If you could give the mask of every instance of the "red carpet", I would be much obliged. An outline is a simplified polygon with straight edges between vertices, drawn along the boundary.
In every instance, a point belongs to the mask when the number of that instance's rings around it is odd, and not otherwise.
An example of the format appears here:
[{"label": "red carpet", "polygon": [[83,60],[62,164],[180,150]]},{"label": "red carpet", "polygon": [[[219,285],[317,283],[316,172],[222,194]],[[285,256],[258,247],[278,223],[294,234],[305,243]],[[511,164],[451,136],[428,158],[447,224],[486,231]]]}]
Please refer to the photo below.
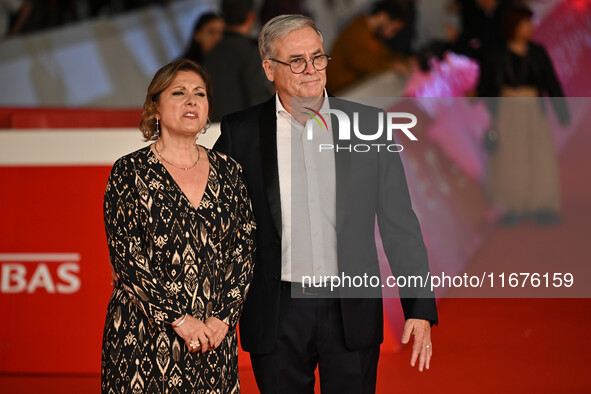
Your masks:
[{"label": "red carpet", "polygon": [[[446,393],[522,393],[563,392],[576,393],[591,392],[591,381],[587,375],[591,365],[588,353],[591,348],[586,332],[590,322],[591,300],[493,300],[447,299],[440,303],[441,326],[433,330],[434,353],[431,370],[421,373],[409,366],[410,347],[406,347],[399,353],[385,353],[381,355],[378,376],[378,393],[412,393],[430,390]],[[54,394],[83,393],[99,393],[99,376],[19,377],[0,376],[0,392],[5,394],[36,393]],[[252,370],[241,368],[242,393],[257,393]]]}]

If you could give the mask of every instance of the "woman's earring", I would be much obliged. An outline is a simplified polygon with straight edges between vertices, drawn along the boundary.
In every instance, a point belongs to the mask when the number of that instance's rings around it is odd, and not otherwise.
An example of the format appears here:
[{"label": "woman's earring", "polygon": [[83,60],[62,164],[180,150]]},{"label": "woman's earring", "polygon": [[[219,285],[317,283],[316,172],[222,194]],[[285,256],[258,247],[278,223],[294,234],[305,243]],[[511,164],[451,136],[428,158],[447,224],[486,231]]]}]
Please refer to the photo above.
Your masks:
[{"label": "woman's earring", "polygon": [[205,134],[210,127],[211,127],[212,123],[209,118],[208,118],[207,122],[201,133],[204,134]]},{"label": "woman's earring", "polygon": [[160,119],[156,118],[156,134],[158,135],[160,133],[159,126],[159,120]]}]

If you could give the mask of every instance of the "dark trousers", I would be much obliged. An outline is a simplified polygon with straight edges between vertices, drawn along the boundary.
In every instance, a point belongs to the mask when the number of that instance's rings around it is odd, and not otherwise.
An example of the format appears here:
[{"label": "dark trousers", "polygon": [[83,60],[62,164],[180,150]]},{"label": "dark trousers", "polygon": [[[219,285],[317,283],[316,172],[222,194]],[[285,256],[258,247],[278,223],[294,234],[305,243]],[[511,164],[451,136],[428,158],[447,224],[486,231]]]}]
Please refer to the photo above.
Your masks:
[{"label": "dark trousers", "polygon": [[315,376],[315,368],[319,367],[320,385],[323,394],[340,393],[375,393],[379,352],[379,346],[354,351],[348,349],[345,345],[340,303],[338,298],[319,298],[315,297],[299,298],[292,298],[289,284],[282,284],[278,338],[275,350],[271,353],[262,355],[250,354],[252,366],[259,390],[263,394],[305,394],[314,392]]}]

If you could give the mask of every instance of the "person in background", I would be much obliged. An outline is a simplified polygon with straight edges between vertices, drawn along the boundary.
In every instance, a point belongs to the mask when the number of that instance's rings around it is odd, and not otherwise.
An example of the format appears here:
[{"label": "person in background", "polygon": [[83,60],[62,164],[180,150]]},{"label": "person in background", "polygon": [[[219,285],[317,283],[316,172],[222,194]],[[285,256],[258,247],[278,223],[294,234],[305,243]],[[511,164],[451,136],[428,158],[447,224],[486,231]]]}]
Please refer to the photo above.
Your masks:
[{"label": "person in background", "polygon": [[515,0],[456,0],[459,7],[461,24],[460,22],[461,29],[459,37],[453,48],[455,52],[471,57],[481,62],[486,53],[502,43],[503,39],[501,31],[501,19],[506,10]]},{"label": "person in background", "polygon": [[383,0],[374,4],[370,13],[358,16],[352,23],[347,26],[337,39],[330,53],[332,60],[328,68],[327,89],[331,92],[338,92],[365,77],[389,70],[393,70],[403,74],[409,74],[410,68],[406,56],[390,51],[383,41],[394,37],[404,26],[406,15],[403,7],[394,0]]},{"label": "person in background", "polygon": [[507,210],[501,221],[506,225],[514,225],[531,214],[539,226],[560,222],[560,192],[558,168],[548,119],[545,114],[542,99],[533,99],[547,94],[561,124],[567,124],[571,119],[563,97],[563,92],[548,54],[542,46],[531,41],[533,32],[532,11],[523,6],[515,6],[508,9],[502,20],[502,31],[507,43],[494,49],[483,61],[480,81],[477,90],[480,97],[501,97],[496,100],[489,100],[493,119],[492,129],[498,133],[496,147],[490,157],[488,170],[487,189],[492,204]]},{"label": "person in background", "polygon": [[240,165],[226,155],[196,145],[197,138],[208,127],[211,93],[209,78],[202,67],[186,58],[166,65],[157,72],[149,86],[144,104],[140,130],[150,145],[117,160],[112,169],[104,194],[104,217],[110,261],[115,280],[104,326],[101,367],[101,393],[239,393],[236,326],[252,279],[255,222]]},{"label": "person in background", "polygon": [[189,46],[181,57],[188,59],[200,64],[203,62],[204,56],[208,54],[222,39],[225,26],[224,20],[221,17],[214,13],[209,12],[201,15],[196,21],[194,25]]},{"label": "person in background", "polygon": [[0,0],[0,40],[17,34],[21,31],[31,12],[32,6],[32,0]]},{"label": "person in background", "polygon": [[256,19],[252,0],[222,0],[222,14],[227,26],[220,43],[206,56],[203,64],[211,75],[213,88],[213,110],[211,120],[219,123],[224,115],[240,110],[259,103],[269,98],[272,93],[271,85],[267,81],[262,70],[256,43],[248,37]]},{"label": "person in background", "polygon": [[262,0],[262,2],[259,13],[260,24],[263,25],[271,19],[278,15],[287,14],[306,14],[307,8],[309,2],[306,0]]},{"label": "person in background", "polygon": [[403,27],[391,38],[385,39],[384,41],[387,47],[392,51],[410,56],[415,54],[416,52],[412,46],[412,42],[416,36],[417,32],[417,0],[393,0],[401,5],[404,11],[405,18]]},{"label": "person in background", "polygon": [[456,42],[459,36],[459,5],[456,0],[417,0],[416,5],[416,14],[417,19],[416,28],[416,35],[413,40],[413,47],[417,52],[421,53],[434,42],[443,42],[447,44],[452,44]]}]

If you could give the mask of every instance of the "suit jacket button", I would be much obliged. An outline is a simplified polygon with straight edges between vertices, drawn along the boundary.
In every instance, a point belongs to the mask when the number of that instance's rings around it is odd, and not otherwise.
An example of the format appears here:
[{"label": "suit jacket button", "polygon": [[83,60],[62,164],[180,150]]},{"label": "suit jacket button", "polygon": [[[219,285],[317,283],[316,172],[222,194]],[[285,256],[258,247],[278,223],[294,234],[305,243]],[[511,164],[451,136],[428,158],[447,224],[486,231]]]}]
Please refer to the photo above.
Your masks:
[{"label": "suit jacket button", "polygon": [[273,277],[274,280],[278,281],[279,280],[279,276],[275,275]]}]

